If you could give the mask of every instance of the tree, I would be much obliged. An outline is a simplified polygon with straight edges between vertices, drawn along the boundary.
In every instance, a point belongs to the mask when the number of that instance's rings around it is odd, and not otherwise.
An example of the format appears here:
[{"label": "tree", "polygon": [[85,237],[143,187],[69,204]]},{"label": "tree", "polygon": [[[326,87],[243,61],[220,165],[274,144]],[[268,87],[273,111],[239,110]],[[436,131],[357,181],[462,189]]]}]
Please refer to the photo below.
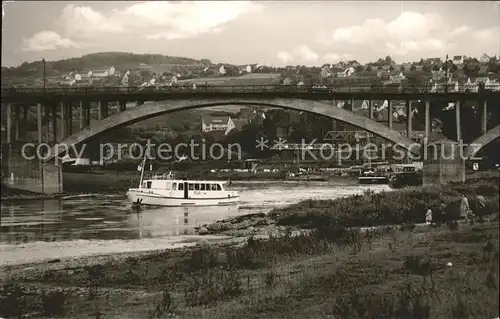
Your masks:
[{"label": "tree", "polygon": [[393,72],[394,71],[394,67],[391,65],[389,69],[390,72]]},{"label": "tree", "polygon": [[366,68],[367,73],[368,72],[371,72],[372,70],[371,64],[370,66],[369,64]]},{"label": "tree", "polygon": [[414,64],[412,64],[410,68],[410,71],[415,72],[416,70],[416,65]]},{"label": "tree", "polygon": [[480,63],[476,60],[477,61],[473,61],[476,59],[469,59],[464,63],[463,70],[464,74],[469,77],[474,77],[478,76],[480,68],[481,68]]},{"label": "tree", "polygon": [[496,73],[500,73],[500,64],[496,57],[492,57],[488,63],[487,72]]},{"label": "tree", "polygon": [[239,75],[239,71],[237,67],[232,65],[229,65],[225,66],[225,68],[226,71],[225,76],[235,76]]},{"label": "tree", "polygon": [[401,72],[405,71],[405,69],[404,65],[401,65],[400,70]]},{"label": "tree", "polygon": [[201,61],[201,65],[202,64],[206,67],[210,67],[212,64],[211,60],[207,59],[201,59],[200,63]]},{"label": "tree", "polygon": [[388,64],[394,64],[394,60],[390,57],[392,56],[389,56],[389,55],[385,57],[385,63]]}]

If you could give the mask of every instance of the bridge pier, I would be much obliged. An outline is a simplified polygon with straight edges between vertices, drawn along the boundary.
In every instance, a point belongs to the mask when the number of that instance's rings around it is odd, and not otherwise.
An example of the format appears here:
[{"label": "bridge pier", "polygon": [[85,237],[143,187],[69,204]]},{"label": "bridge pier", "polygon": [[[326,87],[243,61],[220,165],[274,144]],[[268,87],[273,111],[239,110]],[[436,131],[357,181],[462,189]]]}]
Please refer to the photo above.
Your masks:
[{"label": "bridge pier", "polygon": [[119,111],[121,112],[126,111],[126,101],[122,101],[124,100],[120,101],[119,102]]},{"label": "bridge pier", "polygon": [[[12,142],[19,142],[20,135],[25,135],[26,129],[26,125],[20,125],[27,122],[28,116],[29,106],[25,105],[19,105],[13,110],[13,104],[6,104],[6,120],[7,124],[6,137],[6,142],[3,151],[2,163],[3,165],[3,182],[10,187],[38,193],[44,193],[48,194],[59,193],[63,190],[62,164],[60,160],[57,164],[53,162],[42,164],[41,160],[36,153],[36,146],[40,145],[43,141],[43,132],[42,103],[37,103],[36,108],[37,136],[38,143],[32,148],[22,149],[21,144]],[[55,128],[56,121],[54,120],[57,116],[55,105],[52,106],[52,128]],[[16,122],[16,128],[12,127],[13,122]],[[57,142],[56,135],[53,142]],[[46,108],[47,116],[49,110]]]},{"label": "bridge pier", "polygon": [[424,153],[423,172],[423,186],[441,184],[447,184],[451,182],[465,182],[466,178],[465,161],[461,156],[460,143],[444,138],[427,143]]},{"label": "bridge pier", "polygon": [[85,114],[84,119],[85,117],[85,122],[84,124],[86,128],[90,127],[91,119],[91,104],[90,102],[86,102],[85,105]]},{"label": "bridge pier", "polygon": [[392,100],[389,99],[388,102],[388,126],[391,130],[393,127],[393,107]]},{"label": "bridge pier", "polygon": [[101,120],[109,116],[109,105],[107,101],[99,101],[98,104],[98,120]]},{"label": "bridge pier", "polygon": [[373,102],[371,98],[368,101],[368,116],[370,120],[373,120]]},{"label": "bridge pier", "polygon": [[482,134],[485,134],[487,131],[487,117],[488,113],[487,108],[487,100],[485,100],[483,101],[482,118]]},{"label": "bridge pier", "polygon": [[20,139],[20,116],[21,112],[20,108],[23,106],[19,106],[14,109],[15,126],[15,141],[19,141]]},{"label": "bridge pier", "polygon": [[412,136],[412,107],[411,102],[412,101],[408,100],[406,102],[407,124],[407,136],[410,140]]},{"label": "bridge pier", "polygon": [[[66,134],[67,123],[66,120],[66,113],[67,107],[65,102],[61,102],[60,105],[60,139],[62,140],[65,138]],[[58,142],[57,141],[55,138],[54,143],[54,144]]]},{"label": "bridge pier", "polygon": [[38,142],[40,145],[43,141],[42,128],[42,105],[41,103],[37,103],[37,132]]},{"label": "bridge pier", "polygon": [[98,101],[98,112],[97,110],[98,114],[98,120],[101,120],[102,118],[102,102],[100,101]]},{"label": "bridge pier", "polygon": [[79,104],[78,111],[79,129],[81,132],[84,128],[84,116],[83,101],[80,101]]},{"label": "bridge pier", "polygon": [[456,138],[458,142],[460,142],[462,138],[461,133],[461,125],[460,120],[461,116],[460,115],[460,110],[461,102],[459,99],[455,104],[456,130]]},{"label": "bridge pier", "polygon": [[427,99],[425,102],[425,137],[425,141],[428,141],[430,137],[431,130],[430,123],[430,103]]},{"label": "bridge pier", "polygon": [[103,114],[102,118],[105,118],[109,116],[109,104],[106,100],[104,103],[103,101],[103,107],[102,112],[103,110]]},{"label": "bridge pier", "polygon": [[67,120],[67,135],[65,138],[72,135],[73,133],[73,104],[74,103],[70,102],[67,107],[67,115],[68,113]]},{"label": "bridge pier", "polygon": [[10,103],[9,102],[6,106],[6,141],[9,146],[11,142],[12,126],[12,104]]}]

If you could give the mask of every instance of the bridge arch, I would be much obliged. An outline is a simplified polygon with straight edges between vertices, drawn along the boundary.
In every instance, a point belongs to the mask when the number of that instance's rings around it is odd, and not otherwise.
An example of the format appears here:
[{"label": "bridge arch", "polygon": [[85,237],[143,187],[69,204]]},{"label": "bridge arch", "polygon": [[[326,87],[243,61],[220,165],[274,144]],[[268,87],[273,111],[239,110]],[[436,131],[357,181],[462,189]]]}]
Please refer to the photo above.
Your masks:
[{"label": "bridge arch", "polygon": [[500,137],[500,125],[497,125],[497,126],[493,128],[488,131],[483,135],[472,142],[466,149],[464,153],[465,157],[466,158],[470,158],[476,155],[482,148],[490,143],[496,139]]},{"label": "bridge arch", "polygon": [[[413,148],[414,142],[408,138],[382,124],[327,103],[309,100],[289,98],[267,98],[263,99],[249,98],[215,98],[211,99],[191,98],[193,99],[171,100],[160,103],[149,105],[138,106],[111,116],[96,122],[88,128],[72,135],[58,144],[75,145],[80,144],[96,136],[115,128],[139,122],[147,119],[166,114],[184,110],[215,106],[230,105],[250,105],[282,108],[308,112],[329,117],[355,126],[368,131],[402,147],[403,149],[418,153],[418,149]],[[46,159],[47,162],[64,151],[64,149],[55,150],[54,147],[51,152],[51,157]]]}]

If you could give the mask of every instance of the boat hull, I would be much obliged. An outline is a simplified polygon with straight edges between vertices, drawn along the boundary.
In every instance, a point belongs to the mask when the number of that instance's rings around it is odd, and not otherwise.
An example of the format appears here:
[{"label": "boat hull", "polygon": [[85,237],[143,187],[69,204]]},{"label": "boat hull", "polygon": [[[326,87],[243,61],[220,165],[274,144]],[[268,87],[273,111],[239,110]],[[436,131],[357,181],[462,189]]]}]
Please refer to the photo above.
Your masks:
[{"label": "boat hull", "polygon": [[140,203],[141,205],[158,206],[180,207],[185,206],[218,206],[237,205],[239,200],[239,196],[232,196],[216,198],[191,198],[171,197],[149,191],[142,191],[138,189],[132,189],[127,192],[127,199],[132,203]]},{"label": "boat hull", "polygon": [[388,178],[383,176],[368,176],[370,177],[362,176],[364,177],[359,177],[358,180],[359,184],[388,184],[389,182]]}]

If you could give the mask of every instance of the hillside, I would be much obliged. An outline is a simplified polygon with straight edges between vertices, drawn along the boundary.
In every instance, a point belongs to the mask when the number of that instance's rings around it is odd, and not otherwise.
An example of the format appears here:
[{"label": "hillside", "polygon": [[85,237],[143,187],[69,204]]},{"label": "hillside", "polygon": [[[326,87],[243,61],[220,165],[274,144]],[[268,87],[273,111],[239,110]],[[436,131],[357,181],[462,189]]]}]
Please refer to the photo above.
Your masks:
[{"label": "hillside", "polygon": [[[46,61],[46,77],[56,76],[73,72],[87,72],[90,70],[95,70],[106,69],[112,66],[119,72],[124,72],[130,70],[148,69],[154,72],[185,72],[191,69],[199,69],[211,65],[210,60],[205,59],[201,60],[197,60],[189,58],[171,56],[156,54],[138,54],[118,52],[103,52],[99,53],[88,54],[77,58],[72,58],[56,61]],[[35,61],[33,62],[25,62],[17,67],[2,67],[2,82],[10,81],[14,81],[18,78],[41,78],[43,74],[43,61]]]}]

